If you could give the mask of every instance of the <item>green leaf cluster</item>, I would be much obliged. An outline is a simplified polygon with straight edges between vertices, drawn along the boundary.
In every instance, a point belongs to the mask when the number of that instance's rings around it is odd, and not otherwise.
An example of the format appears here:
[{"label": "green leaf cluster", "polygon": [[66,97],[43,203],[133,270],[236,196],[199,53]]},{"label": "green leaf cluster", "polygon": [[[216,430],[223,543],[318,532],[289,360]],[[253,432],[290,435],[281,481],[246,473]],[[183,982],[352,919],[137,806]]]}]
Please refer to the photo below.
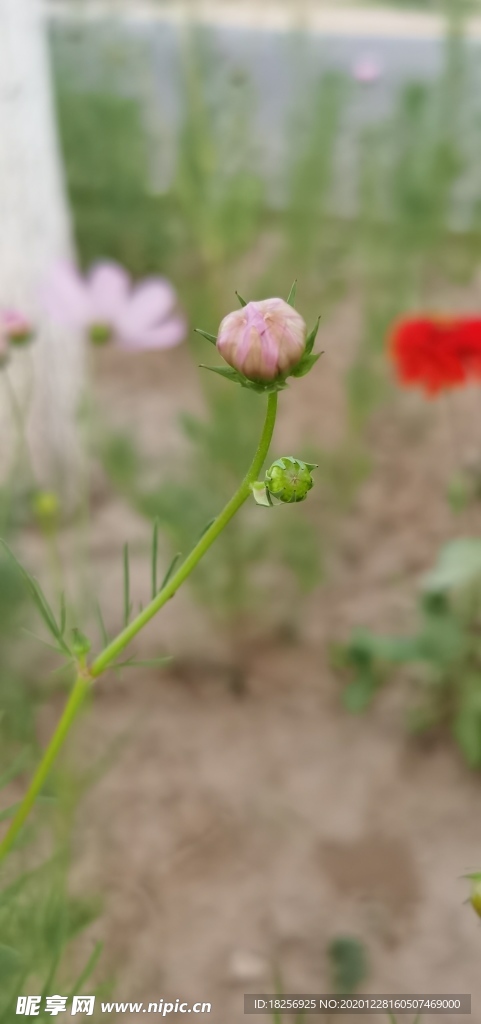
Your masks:
[{"label": "green leaf cluster", "polygon": [[401,670],[403,678],[408,680],[416,699],[408,714],[408,724],[416,733],[445,726],[449,729],[468,765],[476,769],[481,768],[481,540],[474,538],[459,538],[445,546],[440,552],[436,565],[423,579],[418,601],[416,630],[405,636],[381,636],[365,630],[356,631],[348,643],[333,649],[333,664],[350,679],[343,692],[344,705],[353,713],[363,712],[371,703],[376,694],[395,672]]}]

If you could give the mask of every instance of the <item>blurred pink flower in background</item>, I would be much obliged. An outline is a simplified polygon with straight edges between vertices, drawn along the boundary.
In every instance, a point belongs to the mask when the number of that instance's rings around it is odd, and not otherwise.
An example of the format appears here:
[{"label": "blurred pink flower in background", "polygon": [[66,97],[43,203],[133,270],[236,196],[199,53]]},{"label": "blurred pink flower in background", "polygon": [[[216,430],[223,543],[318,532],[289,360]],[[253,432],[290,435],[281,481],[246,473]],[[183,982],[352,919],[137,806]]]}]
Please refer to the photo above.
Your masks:
[{"label": "blurred pink flower in background", "polygon": [[84,276],[72,265],[64,263],[56,265],[49,276],[44,293],[45,304],[51,317],[58,322],[84,331],[93,343],[101,344],[112,341],[120,347],[131,351],[167,349],[177,345],[185,338],[187,329],[186,319],[179,310],[176,291],[164,277],[152,277],[134,285],[125,269],[113,262],[99,262]]},{"label": "blurred pink flower in background", "polygon": [[0,337],[6,344],[10,343],[16,345],[24,344],[32,338],[34,333],[34,329],[31,321],[21,312],[12,308],[0,308]]},{"label": "blurred pink flower in background", "polygon": [[366,53],[357,57],[352,69],[352,75],[356,81],[362,84],[369,84],[377,81],[383,76],[383,69],[381,63],[374,55]]}]

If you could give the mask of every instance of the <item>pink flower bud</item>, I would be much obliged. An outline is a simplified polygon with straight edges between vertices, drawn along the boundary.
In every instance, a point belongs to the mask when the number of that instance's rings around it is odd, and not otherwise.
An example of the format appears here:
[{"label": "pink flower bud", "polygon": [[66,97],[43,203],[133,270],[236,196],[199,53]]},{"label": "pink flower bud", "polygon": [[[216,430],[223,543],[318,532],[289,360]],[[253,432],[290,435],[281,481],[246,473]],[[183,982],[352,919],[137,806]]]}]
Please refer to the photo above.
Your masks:
[{"label": "pink flower bud", "polygon": [[307,331],[306,325],[299,313],[286,302],[278,297],[255,302],[250,302],[242,308],[227,315],[221,323],[217,340],[217,348],[227,363],[252,381],[271,382],[288,374],[300,361],[304,353]]},{"label": "pink flower bud", "polygon": [[0,309],[0,332],[12,345],[21,345],[26,343],[31,340],[34,332],[32,324],[23,313],[15,309],[9,308],[7,309]]}]

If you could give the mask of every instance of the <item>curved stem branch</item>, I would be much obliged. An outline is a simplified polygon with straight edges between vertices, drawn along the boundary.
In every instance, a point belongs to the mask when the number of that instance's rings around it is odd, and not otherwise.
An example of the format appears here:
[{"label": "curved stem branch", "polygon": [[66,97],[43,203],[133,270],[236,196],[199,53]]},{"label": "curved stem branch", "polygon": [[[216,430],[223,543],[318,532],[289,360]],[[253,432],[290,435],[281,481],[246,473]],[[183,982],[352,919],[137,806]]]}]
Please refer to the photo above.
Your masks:
[{"label": "curved stem branch", "polygon": [[217,538],[249,496],[251,483],[259,476],[270,446],[275,424],[277,409],[277,392],[269,395],[265,421],[258,447],[251,465],[239,488],[190,553],[175,574],[139,615],[99,654],[90,667],[80,670],[56,730],[27,791],[0,845],[0,861],[9,852],[48,776],[76,717],[92,687],[93,682],[109,668],[128,644],[175,594]]},{"label": "curved stem branch", "polygon": [[250,485],[260,473],[269,448],[274,428],[277,408],[277,393],[269,394],[267,413],[259,445],[250,468],[238,489],[167,584],[136,618],[113,640],[95,660],[91,667],[92,677],[99,677],[143,627],[148,623],[176,592],[235,514],[250,494]]}]

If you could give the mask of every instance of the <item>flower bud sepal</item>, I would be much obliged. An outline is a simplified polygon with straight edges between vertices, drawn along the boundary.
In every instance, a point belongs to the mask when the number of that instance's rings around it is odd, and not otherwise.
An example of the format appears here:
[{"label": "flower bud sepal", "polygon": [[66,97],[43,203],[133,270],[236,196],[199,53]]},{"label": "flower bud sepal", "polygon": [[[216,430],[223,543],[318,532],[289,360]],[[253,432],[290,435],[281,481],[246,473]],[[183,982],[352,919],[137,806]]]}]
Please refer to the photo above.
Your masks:
[{"label": "flower bud sepal", "polygon": [[268,507],[281,504],[280,500],[272,496],[269,491],[265,482],[261,481],[256,481],[251,484],[251,488],[255,502],[260,505]]},{"label": "flower bud sepal", "polygon": [[304,353],[299,363],[295,366],[290,375],[297,378],[307,375],[319,359],[323,352],[312,354],[312,350],[317,336],[320,320],[319,316],[314,327],[307,337]]},{"label": "flower bud sepal", "polygon": [[[238,384],[242,387],[253,391],[260,394],[268,394],[280,391],[286,389],[288,385],[285,378],[277,378],[275,381],[266,383],[259,381],[255,381],[248,378],[235,369],[228,367],[209,366],[205,364],[199,364],[201,368],[204,368],[220,375],[226,379]],[[196,333],[204,333],[199,331]]]},{"label": "flower bud sepal", "polygon": [[78,661],[79,665],[85,665],[87,656],[91,648],[91,644],[89,640],[79,628],[73,626],[71,633],[72,637],[71,644],[71,649],[72,653]]}]

